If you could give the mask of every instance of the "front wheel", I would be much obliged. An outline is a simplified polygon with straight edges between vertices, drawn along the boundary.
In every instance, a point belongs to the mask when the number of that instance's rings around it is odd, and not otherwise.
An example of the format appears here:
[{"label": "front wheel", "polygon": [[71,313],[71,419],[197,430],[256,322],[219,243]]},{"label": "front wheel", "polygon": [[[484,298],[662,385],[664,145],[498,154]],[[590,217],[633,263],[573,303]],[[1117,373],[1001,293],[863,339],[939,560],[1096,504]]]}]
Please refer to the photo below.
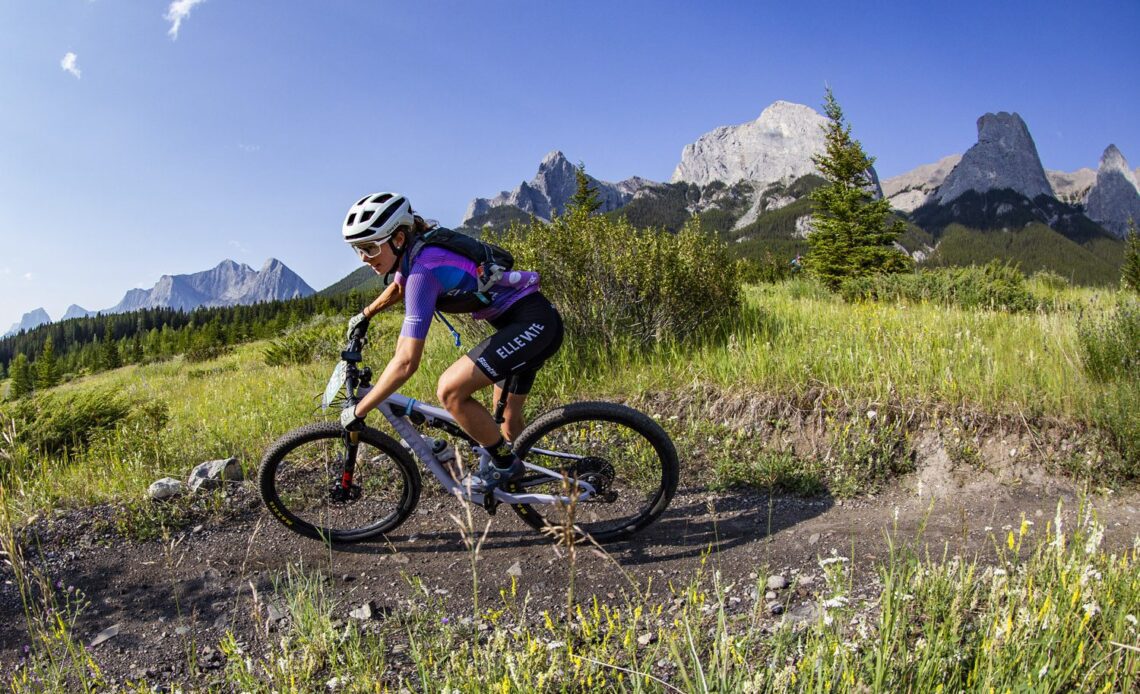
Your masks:
[{"label": "front wheel", "polygon": [[649,417],[629,407],[607,402],[581,402],[557,408],[542,415],[525,428],[513,445],[514,451],[527,462],[562,473],[561,481],[531,472],[522,482],[526,492],[560,495],[574,488],[575,480],[589,483],[596,491],[593,497],[570,504],[512,505],[522,520],[536,529],[576,527],[599,542],[622,539],[645,527],[662,513],[674,495],[678,483],[679,465],[675,447],[666,432]]},{"label": "front wheel", "polygon": [[395,440],[379,431],[366,427],[360,433],[352,484],[347,491],[339,486],[347,452],[343,431],[339,424],[327,422],[300,427],[286,434],[271,445],[262,459],[259,470],[259,488],[262,499],[275,518],[292,530],[307,537],[335,543],[348,543],[366,540],[391,531],[406,519],[418,502],[421,486],[419,472],[410,456]]}]

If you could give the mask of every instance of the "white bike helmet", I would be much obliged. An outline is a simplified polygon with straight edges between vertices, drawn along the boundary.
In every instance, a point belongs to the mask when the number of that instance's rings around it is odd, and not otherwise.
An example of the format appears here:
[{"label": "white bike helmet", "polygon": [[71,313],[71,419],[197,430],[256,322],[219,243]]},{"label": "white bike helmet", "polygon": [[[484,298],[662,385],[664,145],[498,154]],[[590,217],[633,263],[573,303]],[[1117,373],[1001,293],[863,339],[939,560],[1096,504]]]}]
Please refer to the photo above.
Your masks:
[{"label": "white bike helmet", "polygon": [[345,242],[354,245],[366,242],[376,242],[381,243],[387,240],[402,226],[412,227],[414,223],[413,212],[407,199],[398,193],[381,192],[364,197],[350,207],[342,228],[342,234]]}]

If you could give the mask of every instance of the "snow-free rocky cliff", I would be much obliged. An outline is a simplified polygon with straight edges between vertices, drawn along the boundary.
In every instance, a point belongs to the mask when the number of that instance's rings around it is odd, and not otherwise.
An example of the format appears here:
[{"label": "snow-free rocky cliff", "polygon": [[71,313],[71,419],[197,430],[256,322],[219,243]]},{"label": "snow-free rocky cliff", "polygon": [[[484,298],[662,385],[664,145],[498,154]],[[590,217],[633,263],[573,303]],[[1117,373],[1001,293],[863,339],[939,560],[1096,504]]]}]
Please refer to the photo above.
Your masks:
[{"label": "snow-free rocky cliff", "polygon": [[[492,198],[476,198],[471,201],[460,226],[469,226],[475,218],[488,213],[493,207],[510,206],[545,220],[563,212],[577,189],[576,167],[559,151],[551,151],[540,163],[537,174],[531,181],[522,183],[512,191],[504,191]],[[600,211],[604,212],[616,209],[628,203],[637,191],[655,183],[639,177],[632,177],[617,183],[610,183],[593,178],[587,174],[590,184],[597,192],[597,196],[601,204]]]},{"label": "snow-free rocky cliff", "polygon": [[1017,113],[986,113],[977,120],[978,142],[965,153],[937,191],[937,201],[944,206],[969,191],[981,193],[1005,189],[1013,190],[1031,200],[1040,195],[1053,196],[1053,191],[1047,179],[1034,142],[1025,123]]},{"label": "snow-free rocky cliff", "polygon": [[1096,183],[1089,192],[1086,207],[1088,217],[1099,223],[1112,234],[1123,239],[1128,234],[1128,225],[1130,218],[1140,225],[1140,192],[1134,172],[1129,167],[1123,155],[1115,145],[1109,145],[1102,155],[1096,177]]},{"label": "snow-free rocky cliff", "polygon": [[719,127],[703,135],[695,142],[684,147],[680,161],[672,176],[672,182],[687,182],[704,186],[717,180],[729,184],[745,181],[767,184],[780,181],[789,182],[808,174],[817,173],[811,158],[825,150],[824,128],[828,120],[808,106],[778,100],[765,109],[756,120],[737,125]]},{"label": "snow-free rocky cliff", "polygon": [[232,306],[310,296],[315,291],[281,262],[271,257],[259,271],[227,259],[211,270],[185,275],[165,275],[149,290],[131,289],[118,304],[103,313],[119,313],[152,308],[169,308],[190,310],[201,307]]},{"label": "snow-free rocky cliff", "polygon": [[7,337],[18,334],[22,330],[26,331],[51,322],[49,314],[42,308],[38,308],[23,315],[20,321],[14,323],[6,333],[0,337]]}]

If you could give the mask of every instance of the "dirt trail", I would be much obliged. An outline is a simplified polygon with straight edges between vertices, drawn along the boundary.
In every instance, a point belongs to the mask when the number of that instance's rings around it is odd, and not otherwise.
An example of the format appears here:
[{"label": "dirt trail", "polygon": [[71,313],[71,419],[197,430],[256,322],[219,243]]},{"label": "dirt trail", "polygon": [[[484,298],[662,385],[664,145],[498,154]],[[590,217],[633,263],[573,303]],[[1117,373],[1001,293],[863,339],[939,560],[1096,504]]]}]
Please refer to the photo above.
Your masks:
[{"label": "dirt trail", "polygon": [[[386,542],[328,550],[317,542],[295,536],[264,514],[251,484],[232,491],[228,500],[229,518],[176,532],[171,541],[129,542],[91,530],[93,510],[63,513],[35,525],[52,579],[80,588],[92,603],[79,622],[79,634],[86,644],[108,626],[119,625],[118,635],[90,650],[113,682],[129,677],[161,682],[181,679],[187,663],[187,648],[215,647],[228,628],[244,639],[266,624],[254,622],[251,585],[262,599],[272,604],[273,578],[293,566],[322,571],[345,619],[349,611],[371,599],[380,611],[405,608],[414,591],[407,578],[414,577],[458,615],[470,610],[472,586],[467,553],[452,515],[461,507],[428,484],[417,512]],[[621,601],[628,577],[641,582],[651,578],[662,596],[669,581],[687,583],[706,556],[747,606],[764,595],[754,592],[758,579],[777,573],[793,584],[777,598],[793,612],[796,604],[808,605],[822,573],[818,559],[835,554],[849,557],[856,570],[855,586],[872,590],[874,561],[886,557],[888,531],[905,543],[920,537],[935,555],[992,556],[992,536],[1006,526],[1017,527],[1023,513],[1042,530],[1062,499],[1070,516],[1079,504],[1071,485],[1041,476],[1030,483],[974,472],[963,480],[929,460],[920,473],[903,478],[879,496],[843,502],[826,497],[806,499],[745,492],[713,493],[683,488],[660,520],[631,540],[606,546],[609,559],[581,551],[576,567],[576,595]],[[568,565],[553,546],[504,509],[494,519],[479,564],[482,599],[488,606],[517,573],[519,594],[529,593],[534,611],[565,605]],[[1110,546],[1129,546],[1140,531],[1140,494],[1133,491],[1094,498]],[[0,671],[10,672],[27,640],[18,596],[7,575],[0,596]],[[480,530],[487,516],[477,509],[473,517]]]}]

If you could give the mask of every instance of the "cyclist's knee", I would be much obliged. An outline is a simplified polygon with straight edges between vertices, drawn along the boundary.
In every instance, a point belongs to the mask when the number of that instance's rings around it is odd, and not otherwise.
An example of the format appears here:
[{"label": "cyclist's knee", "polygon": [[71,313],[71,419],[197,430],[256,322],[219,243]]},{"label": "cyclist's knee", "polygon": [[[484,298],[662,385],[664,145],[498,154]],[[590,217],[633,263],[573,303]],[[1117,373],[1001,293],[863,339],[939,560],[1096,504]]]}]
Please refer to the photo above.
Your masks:
[{"label": "cyclist's knee", "polygon": [[438,382],[436,395],[439,401],[447,410],[451,411],[470,396],[470,394],[462,381],[450,379],[445,377]]}]

